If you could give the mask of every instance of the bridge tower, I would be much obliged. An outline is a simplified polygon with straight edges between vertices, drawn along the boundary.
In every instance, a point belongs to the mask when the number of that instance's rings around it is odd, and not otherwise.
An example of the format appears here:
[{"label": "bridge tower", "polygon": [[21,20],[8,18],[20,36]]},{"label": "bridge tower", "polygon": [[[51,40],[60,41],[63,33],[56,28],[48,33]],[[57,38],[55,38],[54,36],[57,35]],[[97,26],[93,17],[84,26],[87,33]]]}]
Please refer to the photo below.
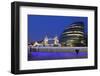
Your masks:
[{"label": "bridge tower", "polygon": [[57,45],[59,44],[59,40],[57,36],[55,36],[54,39],[54,44]]},{"label": "bridge tower", "polygon": [[48,45],[48,39],[47,34],[44,39],[44,44],[45,46]]}]

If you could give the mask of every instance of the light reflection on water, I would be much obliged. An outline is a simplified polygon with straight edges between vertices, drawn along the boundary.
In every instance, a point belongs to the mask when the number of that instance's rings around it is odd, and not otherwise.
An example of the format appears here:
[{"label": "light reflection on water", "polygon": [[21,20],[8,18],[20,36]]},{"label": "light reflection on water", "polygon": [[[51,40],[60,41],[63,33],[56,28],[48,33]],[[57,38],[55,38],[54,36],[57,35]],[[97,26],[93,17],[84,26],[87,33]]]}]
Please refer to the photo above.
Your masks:
[{"label": "light reflection on water", "polygon": [[28,55],[28,60],[47,60],[60,59],[74,59],[83,58],[87,58],[88,57],[88,53],[86,52],[79,52],[78,54],[75,52],[30,52]]}]

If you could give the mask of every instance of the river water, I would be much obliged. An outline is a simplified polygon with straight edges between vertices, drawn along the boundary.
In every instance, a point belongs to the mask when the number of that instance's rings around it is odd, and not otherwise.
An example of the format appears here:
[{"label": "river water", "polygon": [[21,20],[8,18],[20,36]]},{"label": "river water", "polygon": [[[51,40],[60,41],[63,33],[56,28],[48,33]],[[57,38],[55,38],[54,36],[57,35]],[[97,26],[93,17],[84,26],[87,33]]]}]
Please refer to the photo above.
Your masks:
[{"label": "river water", "polygon": [[36,60],[50,60],[63,59],[73,59],[86,58],[88,57],[88,52],[86,51],[77,53],[75,52],[43,52],[39,51],[41,52],[37,52],[31,51],[33,52],[28,53],[28,59],[29,61]]}]

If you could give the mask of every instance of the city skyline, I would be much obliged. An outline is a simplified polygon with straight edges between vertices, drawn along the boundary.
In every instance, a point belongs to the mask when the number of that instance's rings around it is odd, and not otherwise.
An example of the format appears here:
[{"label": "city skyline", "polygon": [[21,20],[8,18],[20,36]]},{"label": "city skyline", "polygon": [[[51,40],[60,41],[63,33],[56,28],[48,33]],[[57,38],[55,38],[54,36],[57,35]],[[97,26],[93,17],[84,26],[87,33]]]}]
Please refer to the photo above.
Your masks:
[{"label": "city skyline", "polygon": [[86,17],[81,17],[67,16],[48,16],[44,15],[46,16],[42,15],[28,15],[28,42],[37,41],[43,40],[46,35],[50,38],[54,38],[52,37],[57,36],[59,37],[61,33],[62,33],[65,28],[66,27],[67,27],[71,24],[75,22],[79,22],[80,21],[84,23],[85,33],[87,33],[87,22],[88,18]]}]

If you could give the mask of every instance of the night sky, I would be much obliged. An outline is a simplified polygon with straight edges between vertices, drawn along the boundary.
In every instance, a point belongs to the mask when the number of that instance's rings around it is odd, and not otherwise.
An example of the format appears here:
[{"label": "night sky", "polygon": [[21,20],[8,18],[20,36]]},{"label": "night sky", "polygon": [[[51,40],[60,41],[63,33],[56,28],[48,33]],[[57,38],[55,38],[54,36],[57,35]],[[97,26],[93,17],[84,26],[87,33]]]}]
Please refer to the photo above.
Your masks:
[{"label": "night sky", "polygon": [[88,25],[87,21],[88,23],[88,18],[87,17],[83,17],[69,16],[57,16],[43,15],[28,15],[28,42],[37,41],[43,40],[46,35],[50,38],[52,38],[57,35],[59,37],[65,28],[66,27],[67,27],[71,24],[75,22],[80,22],[80,21],[84,23],[85,29],[85,33],[87,33],[87,23]]}]

